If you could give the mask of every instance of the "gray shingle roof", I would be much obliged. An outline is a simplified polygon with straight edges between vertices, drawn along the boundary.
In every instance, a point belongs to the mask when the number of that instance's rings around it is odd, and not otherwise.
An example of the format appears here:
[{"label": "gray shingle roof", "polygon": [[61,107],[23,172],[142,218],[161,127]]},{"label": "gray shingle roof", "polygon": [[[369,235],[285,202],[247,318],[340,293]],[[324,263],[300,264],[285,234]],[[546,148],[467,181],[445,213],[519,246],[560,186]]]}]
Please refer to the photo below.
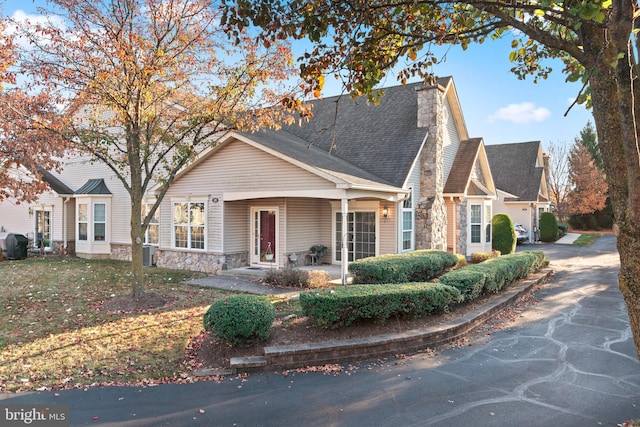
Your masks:
[{"label": "gray shingle roof", "polygon": [[89,179],[84,185],[75,192],[75,194],[90,194],[95,195],[99,194],[104,195],[108,195],[112,194],[106,185],[103,179]]},{"label": "gray shingle roof", "polygon": [[368,185],[382,185],[394,186],[390,183],[385,181],[369,172],[358,167],[309,143],[286,131],[276,131],[267,129],[252,133],[244,133],[245,136],[262,145],[277,151],[287,156],[328,173],[334,176],[355,184]]},{"label": "gray shingle roof", "polygon": [[[448,178],[443,191],[444,194],[464,194],[467,189],[473,168],[477,158],[479,148],[483,138],[472,138],[464,141],[461,141]],[[475,189],[478,187],[472,187]]]},{"label": "gray shingle roof", "polygon": [[55,193],[60,194],[69,194],[69,195],[74,193],[74,191],[57,178],[54,174],[50,172],[39,166],[37,166],[37,170],[42,176],[42,180],[47,183],[48,183],[50,187]]},{"label": "gray shingle roof", "polygon": [[542,176],[544,169],[535,165],[540,147],[540,141],[526,142],[505,144],[489,145],[485,146],[486,151],[496,188],[507,192],[514,195],[521,201],[537,201],[541,185]]},{"label": "gray shingle roof", "polygon": [[[294,135],[304,142],[305,149],[309,144],[318,149],[314,153],[324,152],[347,162],[363,171],[366,171],[379,181],[398,187],[403,185],[417,156],[427,133],[427,129],[417,127],[417,89],[424,86],[420,83],[385,88],[379,106],[368,104],[364,96],[354,100],[347,96],[339,96],[313,101],[313,118],[300,126],[296,125],[288,126],[278,132],[286,132]],[[450,78],[441,79],[438,83],[446,85]]]}]

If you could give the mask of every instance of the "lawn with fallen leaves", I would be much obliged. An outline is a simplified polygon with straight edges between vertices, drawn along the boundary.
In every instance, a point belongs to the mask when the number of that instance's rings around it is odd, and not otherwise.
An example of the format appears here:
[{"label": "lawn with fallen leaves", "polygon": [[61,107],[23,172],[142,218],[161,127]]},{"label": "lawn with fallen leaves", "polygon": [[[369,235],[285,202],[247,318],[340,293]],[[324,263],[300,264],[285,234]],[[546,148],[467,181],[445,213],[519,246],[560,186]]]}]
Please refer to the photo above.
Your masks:
[{"label": "lawn with fallen leaves", "polygon": [[185,347],[191,337],[202,332],[202,315],[214,301],[226,295],[225,291],[182,284],[188,278],[203,277],[202,273],[154,268],[145,269],[146,277],[145,291],[162,297],[169,302],[163,307],[126,312],[112,312],[102,309],[106,301],[130,294],[131,275],[129,262],[106,260],[87,260],[72,258],[41,257],[24,260],[0,262],[0,392],[56,389],[115,384],[152,384],[183,379],[188,368],[185,364]]}]

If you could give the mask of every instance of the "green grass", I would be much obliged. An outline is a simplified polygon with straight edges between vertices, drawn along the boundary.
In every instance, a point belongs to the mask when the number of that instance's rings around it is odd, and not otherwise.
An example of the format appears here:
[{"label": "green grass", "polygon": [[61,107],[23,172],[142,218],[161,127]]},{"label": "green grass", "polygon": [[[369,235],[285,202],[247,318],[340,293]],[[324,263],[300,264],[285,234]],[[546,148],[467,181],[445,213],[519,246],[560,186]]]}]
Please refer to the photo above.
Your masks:
[{"label": "green grass", "polygon": [[[169,297],[173,302],[164,307],[132,313],[110,313],[99,309],[103,300],[130,294],[130,264],[122,261],[46,258],[0,262],[0,381],[0,391],[12,391],[80,387],[92,384],[151,383],[171,379],[180,379],[185,370],[185,348],[190,339],[202,331],[202,315],[214,301],[228,294],[224,291],[181,284],[186,279],[204,276],[200,273],[154,268],[146,270],[146,292]],[[298,309],[289,301],[274,301],[277,311],[294,312]]]},{"label": "green grass", "polygon": [[584,233],[586,234],[581,234],[573,243],[574,245],[581,246],[588,246],[595,242],[600,236],[599,234],[591,233]]}]

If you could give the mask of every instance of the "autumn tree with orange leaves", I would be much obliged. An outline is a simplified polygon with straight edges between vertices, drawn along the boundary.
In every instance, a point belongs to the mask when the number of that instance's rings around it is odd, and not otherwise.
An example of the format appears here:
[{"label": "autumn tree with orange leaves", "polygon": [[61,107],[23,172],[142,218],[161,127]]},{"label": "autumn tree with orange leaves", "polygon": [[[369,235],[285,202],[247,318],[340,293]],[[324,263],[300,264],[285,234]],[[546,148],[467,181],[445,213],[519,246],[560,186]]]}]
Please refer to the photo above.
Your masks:
[{"label": "autumn tree with orange leaves", "polygon": [[568,201],[567,206],[567,210],[570,215],[590,214],[604,208],[607,196],[608,189],[603,172],[597,166],[592,155],[586,146],[578,142],[576,142],[570,151],[568,159],[569,168],[568,172],[571,189],[567,196]]},{"label": "autumn tree with orange leaves", "polygon": [[40,179],[42,169],[55,170],[60,166],[56,156],[62,155],[65,144],[61,139],[43,129],[47,126],[54,126],[54,118],[57,113],[46,91],[33,96],[15,87],[15,74],[11,71],[15,61],[13,37],[6,32],[6,23],[0,20],[0,188],[0,202],[7,199],[15,203],[32,202],[43,192],[49,188],[47,183]]},{"label": "autumn tree with orange leaves", "polygon": [[[28,79],[27,89],[42,88],[55,96],[58,103],[68,100],[66,110],[48,131],[62,136],[77,151],[87,153],[110,168],[130,195],[131,203],[130,225],[133,281],[132,296],[144,296],[143,245],[145,231],[178,172],[191,162],[204,150],[213,146],[229,131],[274,127],[291,118],[290,111],[276,106],[296,106],[295,95],[284,84],[291,76],[293,62],[288,46],[277,42],[256,44],[252,38],[243,32],[238,33],[237,43],[231,43],[219,26],[217,8],[211,1],[173,0],[158,1],[124,0],[54,0],[49,2],[53,9],[39,12],[53,18],[47,24],[11,23],[17,27],[16,36],[28,41],[28,48],[21,50],[16,59],[17,69]],[[142,203],[150,194],[156,202],[143,214]]]}]

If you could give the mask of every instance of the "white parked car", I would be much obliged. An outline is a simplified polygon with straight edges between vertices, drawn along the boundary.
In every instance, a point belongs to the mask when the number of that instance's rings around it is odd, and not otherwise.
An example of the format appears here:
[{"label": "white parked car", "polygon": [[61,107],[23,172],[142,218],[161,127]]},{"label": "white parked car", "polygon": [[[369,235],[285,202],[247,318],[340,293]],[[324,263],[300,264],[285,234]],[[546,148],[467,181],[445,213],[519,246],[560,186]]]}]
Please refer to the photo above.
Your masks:
[{"label": "white parked car", "polygon": [[520,224],[515,223],[514,226],[516,234],[517,243],[520,244],[525,242],[529,240],[529,232],[525,227]]}]

